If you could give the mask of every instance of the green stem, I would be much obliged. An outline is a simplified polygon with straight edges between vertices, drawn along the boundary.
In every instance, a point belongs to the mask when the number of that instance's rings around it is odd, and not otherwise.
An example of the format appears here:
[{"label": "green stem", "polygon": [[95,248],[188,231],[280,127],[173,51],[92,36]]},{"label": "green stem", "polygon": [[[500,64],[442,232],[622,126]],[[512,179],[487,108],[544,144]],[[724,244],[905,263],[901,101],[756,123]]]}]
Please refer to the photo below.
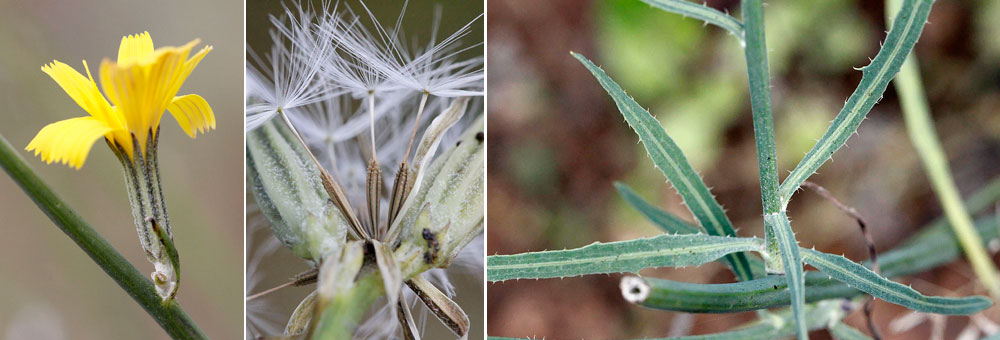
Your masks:
[{"label": "green stem", "polygon": [[351,339],[361,319],[371,306],[384,292],[380,277],[376,271],[363,276],[355,282],[349,290],[332,298],[323,306],[319,306],[321,313],[314,332],[309,339]]},{"label": "green stem", "polygon": [[746,59],[756,145],[761,183],[761,191],[764,214],[777,213],[781,210],[778,194],[779,185],[777,171],[776,148],[774,134],[766,43],[765,41],[762,4],[760,0],[747,0],[742,2],[742,7],[746,38],[745,55]]},{"label": "green stem", "polygon": [[174,300],[162,301],[153,284],[133,266],[50,189],[30,167],[4,137],[0,134],[0,165],[45,214],[117,283],[124,290],[157,321],[166,332],[175,339],[209,339]]},{"label": "green stem", "polygon": [[743,0],[742,5],[742,18],[744,26],[745,40],[744,48],[746,60],[750,95],[761,186],[762,207],[765,218],[765,239],[767,244],[765,256],[765,268],[767,272],[783,272],[786,276],[791,300],[797,338],[808,339],[808,330],[805,318],[805,291],[803,270],[796,240],[788,219],[780,203],[775,142],[764,21],[763,5],[761,0]]},{"label": "green stem", "polygon": [[[963,205],[949,167],[947,157],[936,134],[921,79],[916,58],[911,53],[902,66],[894,81],[901,103],[901,107],[909,136],[921,160],[934,190],[942,204],[944,212],[980,282],[988,289],[994,298],[1000,298],[1000,283],[996,269],[973,225],[972,219]],[[898,11],[900,3],[888,0],[886,14],[890,15]]]}]

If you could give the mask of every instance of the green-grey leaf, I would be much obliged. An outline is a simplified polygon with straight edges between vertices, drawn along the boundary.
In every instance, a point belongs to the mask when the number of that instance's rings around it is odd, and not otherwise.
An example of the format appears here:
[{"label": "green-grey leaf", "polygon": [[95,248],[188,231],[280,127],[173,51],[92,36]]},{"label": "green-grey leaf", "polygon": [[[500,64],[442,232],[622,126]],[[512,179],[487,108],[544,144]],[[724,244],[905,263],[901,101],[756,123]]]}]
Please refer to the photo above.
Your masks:
[{"label": "green-grey leaf", "polygon": [[829,329],[830,333],[835,339],[842,340],[870,340],[873,339],[860,331],[852,327],[841,322],[835,322]]},{"label": "green-grey leaf", "polygon": [[710,7],[703,5],[683,0],[641,0],[652,6],[663,10],[669,12],[697,19],[722,28],[729,32],[742,42],[744,38],[743,25],[735,18],[727,14]]},{"label": "green-grey leaf", "polygon": [[[792,309],[797,327],[797,336],[801,339],[808,339],[808,332],[805,321],[805,298],[804,275],[801,258],[798,245],[790,226],[788,216],[783,212],[765,215],[765,231],[771,237],[777,241],[778,250],[790,292]],[[770,256],[774,256],[773,249],[768,249]]]},{"label": "green-grey leaf", "polygon": [[[668,233],[683,234],[695,234],[703,232],[699,227],[692,225],[668,212],[662,210],[654,206],[646,201],[627,185],[620,182],[615,182],[615,187],[624,200],[655,224]],[[749,253],[745,253],[754,277],[765,276],[763,262],[753,254]]]},{"label": "green-grey leaf", "polygon": [[[721,206],[714,198],[705,184],[689,163],[684,155],[655,118],[634,100],[600,68],[581,55],[572,53],[594,76],[615,101],[618,108],[628,123],[635,131],[644,145],[649,156],[657,167],[677,190],[687,206],[703,228],[711,235],[728,236],[736,236],[736,232]],[[740,280],[749,280],[753,278],[752,270],[745,254],[737,253],[727,256],[727,261]]]},{"label": "green-grey leaf", "polygon": [[651,221],[667,233],[686,234],[696,234],[701,232],[701,229],[688,223],[673,215],[658,208],[647,202],[628,186],[620,182],[615,182],[615,187],[624,200]]},{"label": "green-grey leaf", "polygon": [[[710,334],[656,339],[648,340],[725,340],[731,339],[750,340],[767,340],[784,338],[796,334],[796,328],[793,322],[794,316],[787,310],[783,310],[776,313],[771,313],[767,316],[736,330]],[[832,322],[839,320],[845,316],[839,300],[829,300],[806,306],[806,327],[810,330],[823,329]]]},{"label": "green-grey leaf", "polygon": [[896,17],[880,51],[868,66],[864,67],[862,79],[855,91],[848,99],[845,105],[822,137],[806,155],[780,186],[781,203],[786,206],[792,195],[806,179],[818,170],[847,140],[856,130],[867,114],[881,97],[890,81],[898,71],[915,44],[929,15],[933,0],[906,0]]},{"label": "green-grey leaf", "polygon": [[[790,297],[785,276],[767,276],[748,281],[719,284],[699,284],[651,278],[641,279],[650,288],[645,299],[633,302],[649,308],[697,313],[730,313],[790,305]],[[954,235],[946,223],[932,223],[930,227],[925,228],[918,234],[903,242],[906,246],[897,247],[879,256],[882,273],[889,278],[917,273],[949,263],[961,256],[961,250]],[[849,298],[860,295],[860,291],[832,278],[820,271],[807,271],[805,275],[805,298],[807,303],[836,298]],[[991,240],[997,237],[997,221],[993,215],[987,215],[978,220],[976,227],[983,240]]]},{"label": "green-grey leaf", "polygon": [[[790,305],[790,297],[786,278],[782,275],[771,275],[744,282],[716,284],[702,284],[643,277],[640,281],[648,287],[648,293],[644,299],[629,301],[648,308],[696,313],[730,313],[785,306]],[[807,304],[827,299],[847,297],[860,294],[860,292],[828,277],[821,272],[812,271],[805,274],[806,293],[805,297]]]},{"label": "green-grey leaf", "polygon": [[593,244],[579,248],[566,250],[533,252],[513,255],[496,255],[487,257],[487,279],[491,282],[519,279],[557,278],[583,275],[628,272],[637,272],[643,268],[690,266],[700,265],[717,259],[727,254],[736,252],[761,250],[762,240],[754,238],[738,238],[695,234],[693,235],[663,235],[626,241]]},{"label": "green-grey leaf", "polygon": [[[795,334],[795,328],[792,322],[793,316],[788,309],[773,313],[769,313],[767,317],[755,321],[735,330],[717,333],[667,338],[649,339],[645,340],[726,340],[730,339],[751,340],[767,340],[784,338]],[[833,323],[837,323],[845,316],[840,300],[828,300],[806,306],[807,316],[807,325],[810,330],[822,329]],[[530,340],[535,338],[524,337],[520,338],[488,337],[489,340]]]},{"label": "green-grey leaf", "polygon": [[841,256],[824,253],[815,250],[803,249],[805,262],[836,279],[880,299],[920,312],[956,315],[965,315],[977,312],[989,307],[992,303],[988,298],[980,296],[973,296],[957,298],[926,296],[909,287],[882,277],[861,265]]}]

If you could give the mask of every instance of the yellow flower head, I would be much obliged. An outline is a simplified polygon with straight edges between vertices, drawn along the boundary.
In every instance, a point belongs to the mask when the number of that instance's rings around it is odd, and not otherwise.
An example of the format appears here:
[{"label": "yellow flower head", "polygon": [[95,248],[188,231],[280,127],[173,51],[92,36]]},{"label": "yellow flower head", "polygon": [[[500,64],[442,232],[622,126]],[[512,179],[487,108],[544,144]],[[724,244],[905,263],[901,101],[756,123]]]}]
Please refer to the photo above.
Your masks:
[{"label": "yellow flower head", "polygon": [[26,147],[47,163],[58,162],[77,169],[82,167],[93,144],[102,136],[110,143],[124,150],[130,158],[135,157],[135,144],[141,154],[146,155],[147,140],[155,138],[163,112],[168,110],[191,139],[198,133],[215,128],[216,123],[212,109],[202,97],[194,94],[177,96],[180,87],[191,72],[212,47],[206,46],[188,59],[190,52],[200,41],[196,39],[183,46],[154,48],[148,32],[122,38],[117,62],[106,59],[102,60],[99,77],[107,100],[99,90],[86,62],[83,62],[86,77],[68,65],[55,61],[42,67],[42,71],[51,76],[73,100],[90,115],[56,122],[45,126]]}]

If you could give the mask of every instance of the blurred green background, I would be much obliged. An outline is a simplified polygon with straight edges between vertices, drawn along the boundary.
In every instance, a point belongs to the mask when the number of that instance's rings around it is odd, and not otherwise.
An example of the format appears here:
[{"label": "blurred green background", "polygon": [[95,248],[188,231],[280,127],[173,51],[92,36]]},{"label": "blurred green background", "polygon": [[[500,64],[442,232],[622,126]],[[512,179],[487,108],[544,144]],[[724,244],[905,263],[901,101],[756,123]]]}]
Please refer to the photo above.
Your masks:
[{"label": "blurred green background", "polygon": [[[165,114],[159,152],[163,185],[182,265],[182,281],[177,299],[208,335],[216,339],[237,339],[242,333],[242,235],[243,207],[242,101],[243,20],[241,0],[208,1],[34,1],[0,0],[0,131],[16,148],[23,148],[45,124],[86,115],[39,67],[56,59],[83,71],[81,60],[87,60],[96,73],[103,57],[116,58],[121,36],[149,31],[156,46],[179,46],[197,37],[214,48],[187,80],[179,93],[199,93],[213,106],[218,128],[193,140],[187,137],[169,114]],[[4,173],[0,183],[0,339],[168,339],[160,327],[36,207]],[[26,151],[21,153],[41,177],[144,274],[153,271],[140,247],[131,216],[120,165],[102,141],[97,143],[80,171],[61,165],[46,165]]]},{"label": "blurred green background", "polygon": [[[488,3],[488,180],[487,255],[579,247],[595,241],[614,241],[658,234],[659,230],[620,199],[612,184],[622,180],[654,204],[691,221],[691,216],[660,172],[656,170],[608,96],[569,52],[574,50],[592,59],[658,118],[703,177],[743,236],[763,236],[758,174],[743,52],[737,40],[718,28],[649,7],[638,1],[535,1],[497,0]],[[768,1],[765,9],[780,172],[783,178],[820,137],[862,77],[854,68],[866,65],[877,52],[885,31],[883,1],[824,0],[816,1]],[[936,124],[961,192],[967,196],[1000,172],[1000,2],[941,0],[936,3],[916,49]],[[573,339],[639,338],[715,332],[732,328],[753,318],[754,314],[693,315],[644,309],[624,303],[617,285],[621,275],[598,275],[560,280],[526,280],[488,285],[488,334],[498,336]],[[942,212],[904,128],[894,88],[890,87],[855,135],[811,180],[826,187],[843,202],[859,209],[871,228],[877,249],[887,250]],[[860,260],[866,258],[866,248],[854,222],[833,206],[810,192],[800,192],[788,207],[800,244]],[[982,291],[967,285],[972,274],[964,260],[904,281],[929,294],[966,294]],[[724,266],[714,263],[697,268],[642,271],[643,275],[700,283],[732,282],[733,278]],[[876,323],[884,326],[905,312],[899,307],[880,302],[875,307]],[[932,327],[926,322],[904,333],[884,331],[888,338],[926,338]],[[953,317],[944,322],[946,338],[954,338],[969,318]],[[739,14],[739,0],[709,0],[707,5]],[[856,312],[847,322],[863,328],[863,319]],[[995,322],[1000,316],[994,307],[986,314]],[[827,338],[824,332],[814,332],[815,338]]]},{"label": "blurred green background", "polygon": [[[247,268],[248,283],[252,293],[287,282],[289,278],[308,269],[307,264],[283,247],[262,255],[262,249],[274,238],[269,229],[266,219],[257,211],[248,209],[247,224],[247,257],[249,262],[259,259],[259,266]],[[440,7],[442,14],[438,34],[439,41],[467,24],[483,12],[483,1],[454,1],[412,0],[408,3],[402,23],[402,32],[409,43],[423,45],[429,42],[432,29],[435,7]],[[315,289],[315,285],[285,289],[248,303],[249,321],[253,329],[263,324],[279,325],[283,327],[292,311],[309,292]],[[484,298],[482,272],[470,273],[463,275],[448,275],[457,290],[456,301],[469,316],[471,324],[469,339],[478,339],[484,331]],[[269,32],[272,26],[268,15],[281,15],[285,12],[280,1],[248,0],[247,5],[247,46],[263,57],[270,50],[272,42]],[[403,1],[369,1],[365,3],[386,29],[391,29],[403,7]],[[484,18],[480,18],[470,26],[469,32],[459,43],[460,48],[483,43]],[[451,337],[452,333],[431,315],[427,315],[425,339],[443,339]],[[363,8],[358,0],[340,1],[339,7],[350,6],[356,13],[366,16]],[[460,54],[459,60],[483,56],[482,47],[471,49]],[[321,0],[313,0],[312,4],[320,9]],[[252,203],[254,197],[248,193],[247,200]],[[370,24],[365,16],[364,24]],[[422,303],[418,308],[424,309]]]}]

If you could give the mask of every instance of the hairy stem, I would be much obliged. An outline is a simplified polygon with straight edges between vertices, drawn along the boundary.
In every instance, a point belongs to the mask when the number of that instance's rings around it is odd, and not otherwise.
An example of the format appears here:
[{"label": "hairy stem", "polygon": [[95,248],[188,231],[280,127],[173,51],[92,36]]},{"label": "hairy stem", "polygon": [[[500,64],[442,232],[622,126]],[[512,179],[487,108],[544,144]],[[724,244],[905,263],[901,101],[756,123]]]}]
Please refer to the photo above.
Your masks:
[{"label": "hairy stem", "polygon": [[[744,48],[746,60],[750,95],[761,186],[762,207],[765,218],[765,236],[769,261],[765,262],[767,272],[784,272],[791,295],[793,318],[796,324],[796,334],[799,339],[808,339],[808,330],[806,326],[804,304],[805,299],[804,276],[798,246],[788,219],[780,204],[776,154],[766,42],[764,27],[763,5],[761,0],[743,0],[742,5],[742,12],[746,41]],[[780,265],[776,260],[780,257]]]}]

